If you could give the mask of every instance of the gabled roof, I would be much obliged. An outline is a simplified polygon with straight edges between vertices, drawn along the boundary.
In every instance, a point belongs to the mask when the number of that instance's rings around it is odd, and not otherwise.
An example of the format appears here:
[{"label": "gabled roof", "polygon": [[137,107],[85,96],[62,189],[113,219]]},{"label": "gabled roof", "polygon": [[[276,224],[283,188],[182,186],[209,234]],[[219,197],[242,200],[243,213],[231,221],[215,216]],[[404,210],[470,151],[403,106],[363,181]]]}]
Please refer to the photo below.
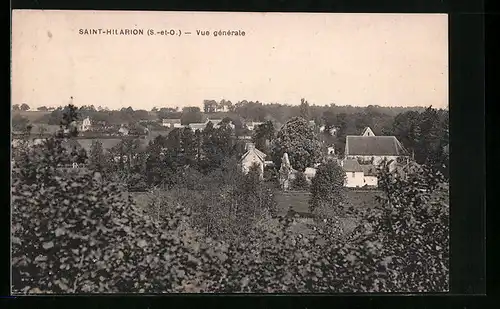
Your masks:
[{"label": "gabled roof", "polygon": [[365,127],[361,135],[364,136],[375,136],[375,135],[371,129],[370,127]]},{"label": "gabled roof", "polygon": [[405,149],[400,143],[395,136],[346,136],[346,156],[354,155],[373,156],[394,156],[405,155],[406,153]]},{"label": "gabled roof", "polygon": [[351,159],[345,159],[342,164],[342,168],[347,172],[363,172],[363,170],[357,160]]},{"label": "gabled roof", "polygon": [[249,156],[249,155],[253,153],[263,162],[265,162],[265,157],[268,156],[259,150],[255,148],[251,148],[242,156],[241,161],[245,160],[245,158]]}]

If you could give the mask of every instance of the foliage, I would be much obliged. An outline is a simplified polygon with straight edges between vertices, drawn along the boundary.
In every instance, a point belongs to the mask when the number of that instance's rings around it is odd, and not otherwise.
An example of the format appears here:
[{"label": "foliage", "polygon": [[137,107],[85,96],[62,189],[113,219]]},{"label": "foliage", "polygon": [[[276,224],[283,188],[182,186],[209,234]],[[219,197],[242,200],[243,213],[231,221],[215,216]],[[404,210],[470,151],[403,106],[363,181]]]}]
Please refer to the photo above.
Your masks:
[{"label": "foliage", "polygon": [[182,113],[180,120],[181,118],[181,124],[186,125],[190,124],[191,123],[197,123],[202,122],[203,118],[203,114],[201,112],[199,107],[184,107]]},{"label": "foliage", "polygon": [[322,215],[326,215],[338,213],[341,209],[345,200],[345,189],[344,185],[346,176],[344,170],[338,165],[336,161],[331,160],[320,165],[317,169],[315,176],[312,180],[311,189],[310,211],[313,213],[318,213]]},{"label": "foliage", "polygon": [[14,114],[12,117],[11,121],[12,125],[12,129],[16,131],[21,131],[25,130],[28,124],[29,124],[29,120],[25,117],[22,116],[18,114]]},{"label": "foliage", "polygon": [[252,137],[252,140],[255,145],[256,148],[262,151],[267,154],[269,153],[268,147],[268,143],[270,143],[273,139],[275,135],[275,129],[274,125],[272,121],[266,121],[266,122],[260,125],[255,128],[254,133]]},{"label": "foliage", "polygon": [[304,98],[301,99],[300,108],[300,117],[304,118],[304,119],[308,120],[310,119],[310,115],[309,104]]},{"label": "foliage", "polygon": [[101,173],[109,169],[109,166],[105,156],[102,144],[99,140],[93,140],[91,145],[89,157],[89,167],[90,169]]},{"label": "foliage", "polygon": [[447,111],[434,109],[429,107],[420,113],[411,111],[397,115],[394,120],[392,129],[392,133],[396,136],[407,149],[413,153],[415,161],[420,164],[424,163],[443,173],[446,178],[448,177],[448,172],[449,161],[444,151],[444,147],[448,145],[449,116]]},{"label": "foliage", "polygon": [[[295,219],[275,217],[274,191],[252,173],[243,176],[235,158],[206,173],[201,173],[195,168],[174,165],[176,155],[167,152],[162,159],[162,138],[149,145],[158,160],[175,169],[174,184],[164,196],[152,191],[153,198],[145,211],[139,210],[119,184],[96,179],[92,170],[73,173],[58,169],[58,165],[69,160],[70,155],[63,146],[65,136],[61,133],[42,144],[20,152],[13,174],[12,195],[12,281],[14,293],[104,293],[227,292],[282,293],[335,292],[443,292],[448,290],[449,231],[448,226],[449,208],[448,195],[449,189],[442,176],[431,167],[411,164],[400,173],[392,173],[385,165],[379,172],[379,184],[385,195],[380,206],[363,212],[345,208],[344,215],[354,214],[362,220],[353,233],[340,238],[334,235],[339,215],[320,225],[308,237],[289,232]],[[340,205],[343,171],[333,160],[320,166],[312,183],[313,204]],[[142,164],[130,164],[130,172]],[[125,149],[126,141],[118,149]]]},{"label": "foliage", "polygon": [[302,172],[297,172],[294,179],[292,180],[291,185],[291,189],[300,191],[303,190],[308,190],[309,188],[309,184],[307,179],[304,173]]},{"label": "foliage", "polygon": [[306,167],[308,167],[320,161],[321,157],[321,145],[318,138],[305,119],[299,117],[295,117],[286,122],[277,134],[276,138],[273,142],[272,157],[276,166],[280,166],[282,157],[284,153],[288,153],[290,163],[295,170],[304,171]]}]

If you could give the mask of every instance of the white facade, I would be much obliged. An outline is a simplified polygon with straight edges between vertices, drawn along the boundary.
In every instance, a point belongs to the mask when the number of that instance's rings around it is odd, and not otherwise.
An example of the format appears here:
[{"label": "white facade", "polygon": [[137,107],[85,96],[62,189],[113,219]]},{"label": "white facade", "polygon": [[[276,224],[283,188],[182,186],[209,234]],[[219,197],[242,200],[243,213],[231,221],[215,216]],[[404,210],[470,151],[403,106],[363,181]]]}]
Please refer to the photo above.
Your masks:
[{"label": "white facade", "polygon": [[375,136],[375,135],[371,129],[372,128],[366,127],[362,134],[362,136]]},{"label": "white facade", "polygon": [[363,187],[365,184],[365,179],[364,174],[361,170],[361,172],[346,172],[346,177],[345,186],[348,187]]},{"label": "white facade", "polygon": [[364,175],[364,185],[366,185],[376,187],[378,186],[378,178],[376,176],[372,176]]},{"label": "white facade", "polygon": [[128,135],[129,131],[127,128],[122,126],[119,130],[119,134],[120,133],[123,135]]},{"label": "white facade", "polygon": [[91,121],[89,117],[86,117],[82,122],[79,129],[82,133],[83,132],[88,131],[91,127]]},{"label": "white facade", "polygon": [[242,167],[242,170],[245,174],[249,172],[251,167],[253,164],[257,164],[259,166],[260,174],[261,178],[263,178],[264,168],[265,163],[260,156],[258,156],[256,152],[250,151],[243,159],[241,163]]},{"label": "white facade", "polygon": [[264,123],[262,122],[250,122],[246,124],[246,127],[251,131],[255,130],[256,127]]},{"label": "white facade", "polygon": [[306,178],[310,183],[315,176],[316,174],[316,168],[307,167],[304,172],[304,174]]}]

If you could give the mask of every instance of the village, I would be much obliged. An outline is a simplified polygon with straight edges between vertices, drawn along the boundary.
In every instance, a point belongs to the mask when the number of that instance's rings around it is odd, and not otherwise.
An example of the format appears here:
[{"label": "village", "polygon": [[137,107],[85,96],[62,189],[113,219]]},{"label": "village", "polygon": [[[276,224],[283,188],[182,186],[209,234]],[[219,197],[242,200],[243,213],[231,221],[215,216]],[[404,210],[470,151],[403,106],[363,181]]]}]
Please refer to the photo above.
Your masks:
[{"label": "village", "polygon": [[[395,136],[376,136],[370,127],[366,127],[359,135],[347,135],[344,154],[341,158],[336,152],[334,145],[324,145],[327,152],[325,158],[336,161],[343,169],[346,175],[345,186],[351,188],[377,188],[377,182],[376,169],[383,161],[389,161],[391,170],[401,169],[404,165],[409,163],[410,155]],[[92,140],[102,138],[106,139],[105,148],[110,149],[118,144],[122,138],[134,138],[140,140],[144,146],[151,139],[150,132],[147,126],[142,127],[142,130],[130,132],[131,124],[121,124],[114,133],[108,133],[109,127],[95,124],[89,116],[75,123],[81,136],[67,144],[69,150],[76,147],[90,153]],[[255,143],[252,143],[252,133],[265,122],[249,122],[244,124],[247,133],[236,138],[245,142],[245,152],[241,157],[241,170],[247,172],[252,164],[257,164],[263,177],[265,167],[273,166],[273,161],[266,159],[267,155],[255,147]],[[181,125],[181,119],[161,119],[158,123],[167,130],[161,133],[166,135],[173,129],[189,128],[194,132],[198,131],[202,132],[210,122],[214,128],[219,128],[224,120],[207,118],[204,122]],[[289,184],[296,176],[297,172],[290,164],[286,153],[281,164],[288,165],[290,172],[287,179],[280,180],[284,190],[288,190]],[[304,173],[309,183],[315,175],[316,167],[322,162],[318,162],[311,166],[306,168]],[[309,124],[312,129],[320,133],[325,133],[325,125],[318,126],[312,119]],[[35,135],[29,142],[35,145],[42,143],[46,138]],[[22,134],[14,134],[13,147],[21,139]],[[77,168],[83,168],[85,164],[74,162],[68,167]],[[333,126],[328,134],[335,135],[339,127]],[[229,119],[228,126],[234,132],[235,126]],[[84,138],[89,133],[93,133],[92,138]],[[117,156],[115,160],[120,160]]]}]

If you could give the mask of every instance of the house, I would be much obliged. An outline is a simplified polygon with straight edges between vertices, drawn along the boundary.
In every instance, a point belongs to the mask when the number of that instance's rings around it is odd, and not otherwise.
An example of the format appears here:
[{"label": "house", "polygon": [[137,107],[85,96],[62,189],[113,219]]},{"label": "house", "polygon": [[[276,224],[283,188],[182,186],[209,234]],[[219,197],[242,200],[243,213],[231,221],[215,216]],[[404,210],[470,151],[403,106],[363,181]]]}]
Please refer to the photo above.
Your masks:
[{"label": "house", "polygon": [[90,117],[87,117],[80,122],[78,122],[78,130],[81,132],[85,132],[91,129],[92,123],[90,119]]},{"label": "house", "polygon": [[362,168],[358,161],[354,159],[348,159],[341,161],[341,166],[345,172],[346,174],[345,186],[348,187],[362,187],[365,185],[364,178],[364,173]]},{"label": "house", "polygon": [[[214,128],[218,128],[220,127],[222,123],[222,119],[207,119],[205,122],[201,123],[192,123],[187,126],[188,127],[192,129],[192,131],[194,131],[198,130],[202,131],[205,129],[209,122],[211,122],[212,123]],[[235,127],[233,123],[230,123],[229,126],[233,129]]]},{"label": "house", "polygon": [[[372,164],[376,166],[381,164],[384,160],[391,161],[390,169],[394,168],[393,164],[399,161],[408,161],[409,159],[408,153],[395,136],[375,136],[372,135],[368,136],[346,136],[345,159],[354,159],[363,164]],[[370,130],[366,130],[362,133],[373,134]]]},{"label": "house", "polygon": [[313,178],[315,177],[316,173],[316,168],[307,167],[304,172],[304,174],[309,183],[311,183]]},{"label": "house", "polygon": [[[330,129],[330,135],[335,136],[336,136],[337,133],[340,128],[335,126],[332,126]],[[322,133],[325,131],[326,127],[325,125],[321,125],[319,128],[319,132]]]},{"label": "house", "polygon": [[264,168],[266,164],[266,154],[255,148],[255,145],[252,143],[246,143],[246,153],[242,156],[241,161],[241,167],[244,174],[248,173],[253,164],[257,164],[259,166],[260,176],[263,180]]},{"label": "house", "polygon": [[259,125],[264,124],[264,122],[249,122],[245,124],[247,125],[246,126],[248,130],[252,131],[256,129]]},{"label": "house", "polygon": [[118,131],[120,134],[125,136],[129,134],[129,130],[126,126],[122,124],[119,130]]},{"label": "house", "polygon": [[334,156],[335,154],[335,147],[333,146],[329,146],[331,147],[327,147],[327,155],[330,156]]},{"label": "house", "polygon": [[173,128],[177,127],[181,127],[181,119],[162,119],[162,126],[167,127]]}]

